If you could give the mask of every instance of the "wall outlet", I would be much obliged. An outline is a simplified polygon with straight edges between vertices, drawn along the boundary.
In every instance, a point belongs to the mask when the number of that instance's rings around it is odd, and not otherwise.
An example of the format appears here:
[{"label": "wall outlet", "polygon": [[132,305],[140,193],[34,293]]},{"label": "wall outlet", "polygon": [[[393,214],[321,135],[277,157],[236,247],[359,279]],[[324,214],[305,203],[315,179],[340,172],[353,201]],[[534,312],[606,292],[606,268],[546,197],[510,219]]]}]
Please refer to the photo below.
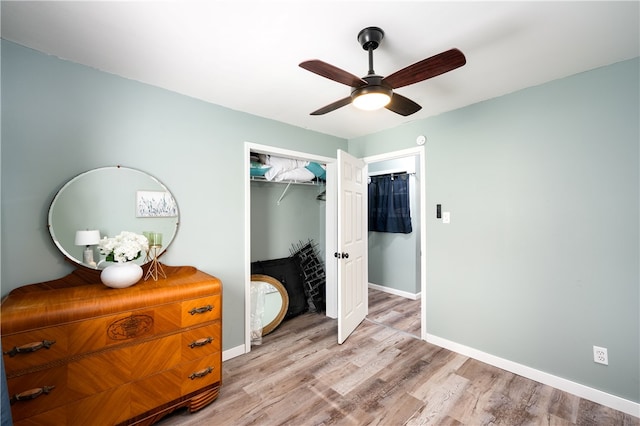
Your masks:
[{"label": "wall outlet", "polygon": [[594,362],[606,365],[608,365],[608,357],[607,348],[600,347],[596,346],[593,346],[593,350]]}]

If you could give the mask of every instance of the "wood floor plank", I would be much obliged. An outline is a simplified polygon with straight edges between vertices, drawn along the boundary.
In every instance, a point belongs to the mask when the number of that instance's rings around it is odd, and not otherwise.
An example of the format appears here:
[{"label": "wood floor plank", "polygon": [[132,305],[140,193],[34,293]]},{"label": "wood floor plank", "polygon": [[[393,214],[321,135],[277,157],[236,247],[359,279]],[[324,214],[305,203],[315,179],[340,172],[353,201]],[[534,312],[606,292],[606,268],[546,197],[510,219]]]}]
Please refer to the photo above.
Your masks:
[{"label": "wood floor plank", "polygon": [[[368,377],[375,376],[392,362],[397,356],[399,352],[396,350],[387,350],[378,353],[361,366],[354,362],[357,367],[356,371],[342,378],[335,383],[332,388],[342,395],[345,395],[367,379]],[[358,359],[357,362],[362,362],[362,359]]]},{"label": "wood floor plank", "polygon": [[316,313],[306,313],[286,321],[247,354],[223,362],[223,384],[217,401],[191,415],[185,409],[175,412],[159,422],[159,426],[317,426],[360,426],[475,425],[640,426],[640,419],[614,410],[425,342],[419,339],[419,301],[409,308],[406,299],[375,290],[370,293],[370,314],[341,346],[337,344],[337,321]]},{"label": "wood floor plank", "polygon": [[[377,341],[382,341],[386,340],[391,336],[395,336],[398,332],[398,330],[383,325],[384,328],[371,337],[373,339]],[[365,323],[373,320],[365,319]]]},{"label": "wood floor plank", "polygon": [[384,426],[395,424],[405,424],[412,416],[416,412],[423,406],[423,402],[404,392],[389,392],[386,397],[381,400],[381,408],[376,413],[376,417],[374,421],[369,424],[373,425]]},{"label": "wood floor plank", "polygon": [[421,384],[411,391],[411,394],[417,398],[427,402],[430,394],[432,393],[432,389],[439,386],[443,383],[447,383],[450,376],[458,376],[466,382],[469,380],[455,374],[459,367],[465,363],[468,358],[462,355],[445,350],[440,350],[434,354],[434,356],[430,358],[429,367],[421,376],[422,380]]},{"label": "wood floor plank", "polygon": [[555,416],[566,420],[571,423],[575,423],[577,419],[580,399],[579,397],[575,396],[559,390],[554,390],[552,393],[551,403],[548,409],[549,413]]},{"label": "wood floor plank", "polygon": [[587,400],[581,399],[579,404],[578,417],[575,423],[582,425],[594,426],[599,425],[616,425],[629,426],[637,424],[637,419],[627,414],[608,409],[599,404]]},{"label": "wood floor plank", "polygon": [[313,405],[309,407],[309,410],[294,417],[290,417],[284,424],[299,425],[305,425],[309,424],[314,425],[358,425],[367,424],[375,420],[375,416],[371,413],[362,410],[362,408],[352,403],[351,399],[345,398],[329,387],[321,384],[317,384],[310,387],[310,390],[315,393],[316,397]]},{"label": "wood floor plank", "polygon": [[274,397],[270,397],[270,404],[264,409],[270,417],[281,419],[281,422],[286,424],[300,417],[306,417],[315,404],[316,393],[312,391],[312,384],[315,382],[309,376],[309,380],[303,385],[293,388],[286,392],[280,392]]},{"label": "wood floor plank", "polygon": [[468,385],[468,380],[460,376],[453,374],[449,374],[442,380],[437,382],[435,386],[433,384],[423,391],[423,405],[406,424],[411,426],[420,425],[438,425],[447,419],[453,420],[449,415],[458,400],[462,397],[465,389]]},{"label": "wood floor plank", "polygon": [[369,311],[368,318],[373,321],[402,330],[419,337],[421,329],[421,312],[420,308],[421,304],[421,299],[413,300],[390,294],[376,289],[369,289]]}]

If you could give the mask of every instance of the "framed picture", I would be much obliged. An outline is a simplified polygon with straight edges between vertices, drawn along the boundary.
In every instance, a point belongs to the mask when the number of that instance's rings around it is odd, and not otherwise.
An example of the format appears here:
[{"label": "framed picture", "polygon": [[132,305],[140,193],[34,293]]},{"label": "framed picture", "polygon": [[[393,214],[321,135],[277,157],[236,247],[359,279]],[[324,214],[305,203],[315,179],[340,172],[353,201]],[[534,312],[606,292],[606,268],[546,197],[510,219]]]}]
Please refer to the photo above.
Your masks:
[{"label": "framed picture", "polygon": [[144,218],[163,217],[175,217],[178,215],[178,211],[176,203],[171,194],[167,191],[137,191],[136,202],[136,217]]}]

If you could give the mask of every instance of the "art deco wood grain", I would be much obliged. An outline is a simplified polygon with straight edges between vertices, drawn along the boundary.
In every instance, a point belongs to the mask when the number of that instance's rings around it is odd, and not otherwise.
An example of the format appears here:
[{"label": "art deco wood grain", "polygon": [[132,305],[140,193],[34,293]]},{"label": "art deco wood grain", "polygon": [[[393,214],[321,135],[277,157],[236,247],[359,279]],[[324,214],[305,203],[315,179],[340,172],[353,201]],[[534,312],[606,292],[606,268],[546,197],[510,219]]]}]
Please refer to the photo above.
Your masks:
[{"label": "art deco wood grain", "polygon": [[10,293],[2,304],[2,345],[9,349],[4,356],[9,391],[12,398],[11,412],[16,426],[39,425],[104,425],[125,424],[148,425],[166,412],[179,407],[186,407],[192,411],[202,408],[217,397],[221,381],[221,284],[219,280],[192,267],[166,267],[167,277],[156,281],[141,282],[126,289],[110,289],[99,283],[97,270],[92,275],[80,269],[61,279],[22,287]]}]

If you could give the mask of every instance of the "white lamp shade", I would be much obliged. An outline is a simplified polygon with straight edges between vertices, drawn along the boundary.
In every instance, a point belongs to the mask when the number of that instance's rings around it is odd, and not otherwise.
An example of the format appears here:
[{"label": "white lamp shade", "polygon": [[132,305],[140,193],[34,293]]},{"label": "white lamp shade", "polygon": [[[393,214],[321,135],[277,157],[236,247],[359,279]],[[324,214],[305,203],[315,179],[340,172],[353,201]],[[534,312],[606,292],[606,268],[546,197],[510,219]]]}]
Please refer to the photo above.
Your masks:
[{"label": "white lamp shade", "polygon": [[76,231],[75,240],[75,245],[79,246],[83,246],[96,245],[100,242],[100,234],[99,230],[82,230]]}]

